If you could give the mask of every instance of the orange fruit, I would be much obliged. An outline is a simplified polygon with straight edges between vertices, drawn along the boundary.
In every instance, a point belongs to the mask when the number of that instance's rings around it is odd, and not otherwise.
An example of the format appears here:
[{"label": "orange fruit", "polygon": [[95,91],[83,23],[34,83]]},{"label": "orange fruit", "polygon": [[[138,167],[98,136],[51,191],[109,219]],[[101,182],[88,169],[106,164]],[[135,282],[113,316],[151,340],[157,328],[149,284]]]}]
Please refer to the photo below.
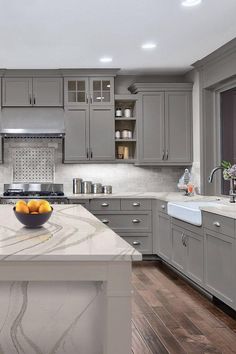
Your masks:
[{"label": "orange fruit", "polygon": [[42,204],[41,204],[39,208],[39,212],[40,214],[47,213],[51,211],[51,207],[49,203],[48,204],[44,203]]},{"label": "orange fruit", "polygon": [[39,208],[39,204],[37,200],[31,200],[27,203],[28,209],[29,207],[30,212],[37,212]]},{"label": "orange fruit", "polygon": [[50,203],[46,200],[42,200],[44,199],[38,201],[39,205],[39,207],[43,204],[45,204],[49,206],[50,206]]},{"label": "orange fruit", "polygon": [[30,211],[29,210],[28,206],[26,204],[20,203],[16,206],[16,211],[20,213],[29,214]]},{"label": "orange fruit", "polygon": [[24,204],[22,205],[27,205],[25,201],[24,200],[21,200],[17,201],[17,202],[15,206],[17,209],[19,205]]}]

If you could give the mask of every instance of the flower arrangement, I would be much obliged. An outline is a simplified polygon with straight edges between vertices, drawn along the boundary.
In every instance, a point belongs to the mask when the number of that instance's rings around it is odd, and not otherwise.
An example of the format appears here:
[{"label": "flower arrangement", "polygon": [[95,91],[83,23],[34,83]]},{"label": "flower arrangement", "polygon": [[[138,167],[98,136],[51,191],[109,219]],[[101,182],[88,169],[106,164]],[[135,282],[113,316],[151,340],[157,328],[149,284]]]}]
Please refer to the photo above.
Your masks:
[{"label": "flower arrangement", "polygon": [[236,164],[232,165],[231,164],[229,161],[222,161],[221,166],[224,168],[223,173],[223,177],[225,180],[236,179]]}]

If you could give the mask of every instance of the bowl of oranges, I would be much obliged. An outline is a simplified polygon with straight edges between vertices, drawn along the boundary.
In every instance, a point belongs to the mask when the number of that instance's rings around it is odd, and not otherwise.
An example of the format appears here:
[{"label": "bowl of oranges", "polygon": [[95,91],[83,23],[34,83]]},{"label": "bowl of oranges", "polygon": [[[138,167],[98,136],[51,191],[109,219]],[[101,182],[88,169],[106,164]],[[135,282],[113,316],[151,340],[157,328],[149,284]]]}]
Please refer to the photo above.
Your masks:
[{"label": "bowl of oranges", "polygon": [[51,216],[53,209],[48,201],[44,200],[31,200],[27,203],[23,200],[19,200],[16,204],[13,209],[16,217],[21,223],[27,227],[32,228],[40,227],[41,226],[48,221]]}]

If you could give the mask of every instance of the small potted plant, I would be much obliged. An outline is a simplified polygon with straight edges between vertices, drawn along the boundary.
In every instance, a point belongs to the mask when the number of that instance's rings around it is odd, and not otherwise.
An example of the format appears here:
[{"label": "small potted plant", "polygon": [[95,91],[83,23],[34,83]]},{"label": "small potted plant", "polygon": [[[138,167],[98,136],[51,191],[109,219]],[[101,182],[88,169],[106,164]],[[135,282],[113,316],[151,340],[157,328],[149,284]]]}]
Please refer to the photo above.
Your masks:
[{"label": "small potted plant", "polygon": [[236,164],[233,164],[233,165],[228,161],[222,161],[221,165],[223,168],[223,176],[224,180],[229,180],[230,182],[230,191],[229,193],[232,198],[231,197],[231,202],[235,203],[236,189]]}]

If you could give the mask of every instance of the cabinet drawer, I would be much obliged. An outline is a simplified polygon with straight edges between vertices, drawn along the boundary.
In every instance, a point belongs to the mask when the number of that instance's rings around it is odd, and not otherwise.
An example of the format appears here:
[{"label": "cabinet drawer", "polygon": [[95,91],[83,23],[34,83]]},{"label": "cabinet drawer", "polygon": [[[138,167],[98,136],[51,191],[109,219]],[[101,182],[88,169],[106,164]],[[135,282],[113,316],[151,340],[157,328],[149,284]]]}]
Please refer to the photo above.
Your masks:
[{"label": "cabinet drawer", "polygon": [[165,201],[158,200],[157,203],[157,207],[158,211],[160,211],[166,214],[167,214],[167,202]]},{"label": "cabinet drawer", "polygon": [[117,214],[109,213],[110,214],[99,213],[95,214],[95,216],[112,229],[117,232],[132,232],[136,231],[148,233],[148,232],[152,232],[152,227],[151,212],[147,213],[131,214],[126,213],[122,214],[121,213]]},{"label": "cabinet drawer", "polygon": [[151,235],[146,235],[144,236],[137,233],[137,236],[133,237],[134,236],[127,236],[127,234],[120,234],[121,237],[132,246],[137,250],[143,254],[152,254],[152,239]]},{"label": "cabinet drawer", "polygon": [[231,237],[235,237],[234,234],[234,219],[215,214],[206,212],[203,212],[203,226],[208,229],[222,233]]},{"label": "cabinet drawer", "polygon": [[121,210],[135,210],[152,210],[152,207],[151,200],[143,199],[122,199],[121,202]]},{"label": "cabinet drawer", "polygon": [[81,205],[87,209],[89,209],[89,200],[83,199],[70,199],[68,200],[68,204],[70,204]]},{"label": "cabinet drawer", "polygon": [[119,211],[120,209],[120,199],[109,199],[103,198],[101,199],[94,199],[90,201],[90,208],[93,212],[93,210],[98,211],[111,211],[115,210]]}]

